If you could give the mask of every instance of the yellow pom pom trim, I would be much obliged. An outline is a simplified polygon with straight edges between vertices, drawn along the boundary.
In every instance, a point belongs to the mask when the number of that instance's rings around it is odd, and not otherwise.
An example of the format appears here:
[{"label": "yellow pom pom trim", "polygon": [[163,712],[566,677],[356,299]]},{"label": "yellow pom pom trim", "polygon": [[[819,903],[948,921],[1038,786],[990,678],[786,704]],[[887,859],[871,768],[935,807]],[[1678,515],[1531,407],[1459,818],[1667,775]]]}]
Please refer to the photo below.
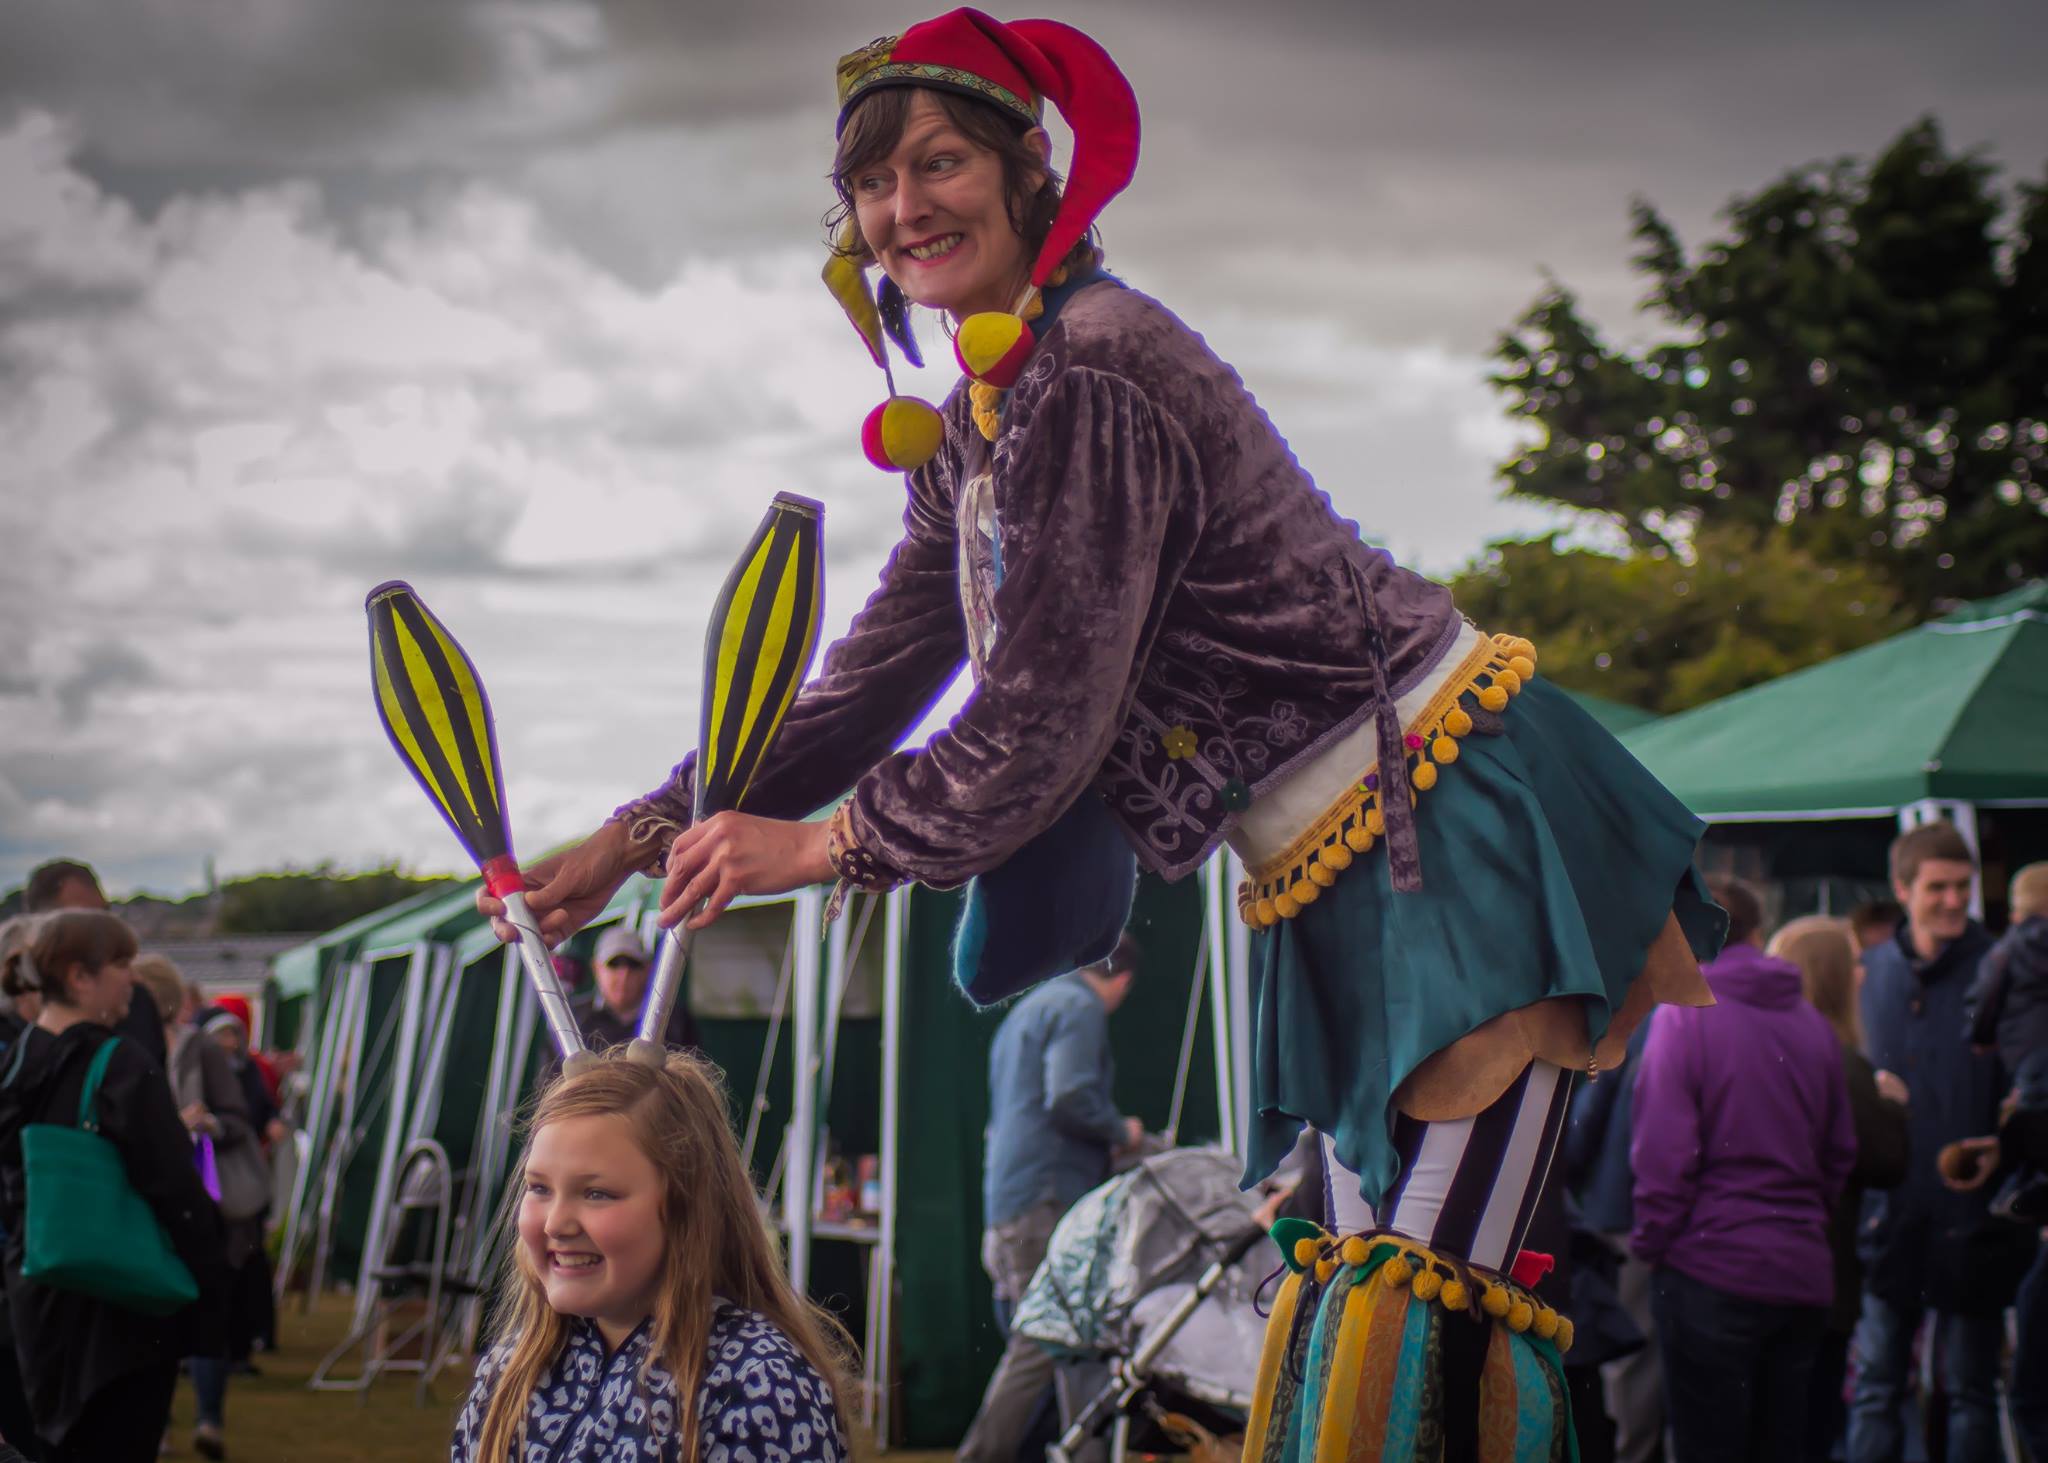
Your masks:
[{"label": "yellow pom pom trim", "polygon": [[1354,1267],[1364,1266],[1370,1255],[1370,1247],[1361,1236],[1354,1235],[1344,1240],[1340,1248],[1340,1255],[1344,1264]]},{"label": "yellow pom pom trim", "polygon": [[1487,1314],[1496,1318],[1508,1315],[1511,1308],[1511,1299],[1506,1289],[1500,1286],[1488,1282],[1482,1284],[1481,1299],[1481,1309]]},{"label": "yellow pom pom trim", "polygon": [[1469,1300],[1468,1289],[1462,1281],[1452,1280],[1443,1285],[1440,1298],[1445,1309],[1455,1312],[1464,1310]]},{"label": "yellow pom pom trim", "polygon": [[1559,1317],[1555,1340],[1560,1352],[1568,1352],[1571,1348],[1574,1336],[1574,1331],[1572,1323],[1568,1318]]},{"label": "yellow pom pom trim", "polygon": [[1315,1276],[1317,1284],[1327,1286],[1333,1278],[1337,1267],[1335,1261],[1324,1259],[1316,1262],[1315,1269]]},{"label": "yellow pom pom trim", "polygon": [[1305,1268],[1315,1263],[1319,1250],[1319,1243],[1313,1238],[1304,1236],[1296,1241],[1293,1250],[1293,1257],[1296,1265]]},{"label": "yellow pom pom trim", "polygon": [[[1255,928],[1268,928],[1279,919],[1294,918],[1359,855],[1369,853],[1387,830],[1386,803],[1374,768],[1368,768],[1281,853],[1254,868],[1239,890],[1239,917]],[[1441,681],[1426,704],[1403,728],[1409,757],[1407,801],[1412,808],[1443,781],[1443,769],[1457,762],[1463,751],[1458,739],[1476,731],[1474,703],[1488,713],[1500,713],[1525,681],[1518,660],[1534,670],[1534,647],[1518,637],[1481,635],[1469,653]],[[1263,918],[1264,902],[1271,901],[1273,919]]]},{"label": "yellow pom pom trim", "polygon": [[1399,1255],[1385,1262],[1381,1271],[1388,1285],[1396,1288],[1407,1286],[1415,1272],[1409,1261]]},{"label": "yellow pom pom trim", "polygon": [[1509,1309],[1507,1315],[1507,1323],[1512,1331],[1519,1333],[1527,1331],[1532,1323],[1534,1315],[1533,1309],[1527,1301],[1516,1300]]},{"label": "yellow pom pom trim", "polygon": [[1279,915],[1273,899],[1259,899],[1254,907],[1254,916],[1258,926],[1267,927],[1277,922]]},{"label": "yellow pom pom trim", "polygon": [[1412,1288],[1415,1296],[1425,1302],[1436,1298],[1444,1285],[1442,1279],[1433,1269],[1425,1269],[1415,1277]]},{"label": "yellow pom pom trim", "polygon": [[1535,673],[1535,666],[1533,661],[1528,655],[1516,655],[1509,660],[1508,669],[1525,682],[1534,677]]},{"label": "yellow pom pom trim", "polygon": [[1554,1339],[1558,1333],[1561,1317],[1552,1309],[1544,1305],[1537,1310],[1532,1328],[1539,1339],[1548,1340]]}]

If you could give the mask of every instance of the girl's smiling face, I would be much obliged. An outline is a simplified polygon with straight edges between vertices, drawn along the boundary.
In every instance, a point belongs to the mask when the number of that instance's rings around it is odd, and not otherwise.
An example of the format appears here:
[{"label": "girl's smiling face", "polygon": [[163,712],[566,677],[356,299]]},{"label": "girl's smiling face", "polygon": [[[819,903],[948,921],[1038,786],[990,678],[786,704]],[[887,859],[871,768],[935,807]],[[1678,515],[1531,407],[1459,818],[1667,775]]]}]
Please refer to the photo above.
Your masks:
[{"label": "girl's smiling face", "polygon": [[898,142],[891,154],[857,170],[847,181],[861,233],[880,266],[912,302],[962,318],[975,312],[1011,309],[1028,276],[1027,248],[1012,219],[1001,157],[965,136],[930,91],[915,94]]},{"label": "girl's smiling face", "polygon": [[535,1133],[528,1154],[518,1218],[519,1239],[532,1273],[541,1281],[552,1310],[593,1319],[609,1348],[616,1348],[652,1312],[665,1261],[661,1177],[634,1140],[627,1118],[611,1114],[567,1117],[546,1124]]}]

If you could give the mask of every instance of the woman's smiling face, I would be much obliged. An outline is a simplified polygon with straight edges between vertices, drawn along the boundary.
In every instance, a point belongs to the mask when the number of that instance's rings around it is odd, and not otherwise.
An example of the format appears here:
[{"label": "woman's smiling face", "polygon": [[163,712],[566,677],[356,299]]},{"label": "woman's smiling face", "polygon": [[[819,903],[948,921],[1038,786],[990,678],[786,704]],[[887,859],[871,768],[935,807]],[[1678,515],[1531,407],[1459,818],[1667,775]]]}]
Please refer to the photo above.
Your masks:
[{"label": "woman's smiling face", "polygon": [[662,1183],[658,1171],[634,1140],[627,1118],[609,1114],[560,1118],[538,1129],[529,1151],[518,1218],[519,1238],[532,1271],[541,1281],[552,1310],[594,1320],[609,1347],[616,1348],[652,1310],[664,1267],[665,1234],[661,1210]]},{"label": "woman's smiling face", "polygon": [[901,136],[891,154],[860,169],[847,180],[862,236],[882,268],[912,302],[963,317],[981,311],[1004,311],[1012,308],[1029,274],[1026,244],[1013,225],[1001,157],[964,136],[932,92],[920,90],[914,95]]}]

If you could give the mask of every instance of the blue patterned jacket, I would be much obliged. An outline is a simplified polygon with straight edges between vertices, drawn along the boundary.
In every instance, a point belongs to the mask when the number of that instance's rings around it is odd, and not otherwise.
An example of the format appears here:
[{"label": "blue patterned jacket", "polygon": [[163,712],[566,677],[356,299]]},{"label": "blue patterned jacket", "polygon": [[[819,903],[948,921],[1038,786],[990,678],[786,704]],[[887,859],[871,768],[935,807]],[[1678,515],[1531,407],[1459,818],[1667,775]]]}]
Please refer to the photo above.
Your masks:
[{"label": "blue patterned jacket", "polygon": [[[830,1388],[780,1329],[757,1313],[720,1300],[715,1312],[697,1405],[700,1463],[725,1463],[772,1458],[789,1463],[850,1463],[852,1451],[838,1424]],[[594,1323],[576,1317],[567,1343],[530,1397],[521,1463],[679,1463],[686,1455],[678,1432],[674,1379],[658,1359],[647,1356],[649,1327],[645,1322],[610,1356]],[[485,1463],[476,1452],[490,1398],[508,1355],[508,1347],[499,1346],[483,1361],[454,1431],[451,1463]]]}]

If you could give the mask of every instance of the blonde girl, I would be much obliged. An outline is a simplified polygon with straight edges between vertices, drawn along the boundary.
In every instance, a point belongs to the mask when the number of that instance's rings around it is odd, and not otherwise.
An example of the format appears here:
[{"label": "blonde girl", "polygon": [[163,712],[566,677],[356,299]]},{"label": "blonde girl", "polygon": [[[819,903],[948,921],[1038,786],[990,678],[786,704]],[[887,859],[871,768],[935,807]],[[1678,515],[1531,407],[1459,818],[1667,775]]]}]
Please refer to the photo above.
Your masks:
[{"label": "blonde girl", "polygon": [[717,1069],[693,1056],[672,1051],[661,1068],[619,1057],[553,1083],[537,1102],[522,1166],[505,1287],[503,1341],[486,1357],[455,1429],[452,1463],[549,1463],[574,1459],[681,1463],[726,1456],[779,1456],[793,1463],[841,1463],[849,1458],[843,1336],[835,1322],[792,1292],[728,1125]]}]

